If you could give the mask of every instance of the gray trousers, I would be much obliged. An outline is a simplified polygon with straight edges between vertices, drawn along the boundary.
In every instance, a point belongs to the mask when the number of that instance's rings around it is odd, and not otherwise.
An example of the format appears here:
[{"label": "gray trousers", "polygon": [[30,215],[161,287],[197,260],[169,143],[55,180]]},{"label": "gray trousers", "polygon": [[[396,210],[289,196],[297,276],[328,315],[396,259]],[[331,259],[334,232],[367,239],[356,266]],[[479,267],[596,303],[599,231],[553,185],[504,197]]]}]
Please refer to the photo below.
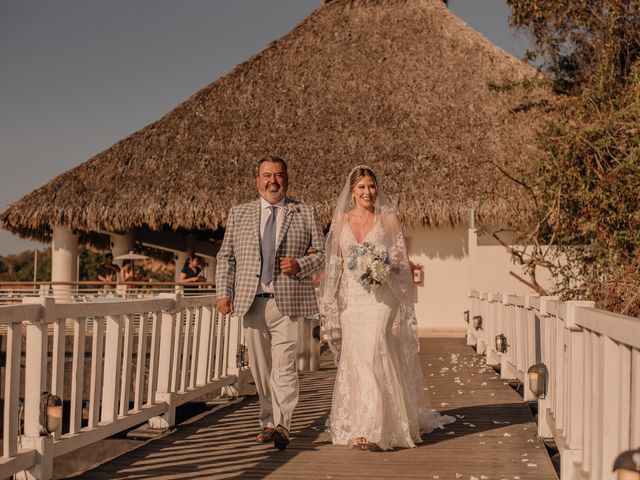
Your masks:
[{"label": "gray trousers", "polygon": [[299,395],[298,374],[296,364],[298,332],[298,324],[302,317],[291,317],[283,315],[278,309],[274,299],[256,297],[249,310],[243,318],[244,335],[249,351],[249,366],[256,385],[260,402],[260,424],[262,428],[281,425],[290,430],[292,412],[297,404]]}]

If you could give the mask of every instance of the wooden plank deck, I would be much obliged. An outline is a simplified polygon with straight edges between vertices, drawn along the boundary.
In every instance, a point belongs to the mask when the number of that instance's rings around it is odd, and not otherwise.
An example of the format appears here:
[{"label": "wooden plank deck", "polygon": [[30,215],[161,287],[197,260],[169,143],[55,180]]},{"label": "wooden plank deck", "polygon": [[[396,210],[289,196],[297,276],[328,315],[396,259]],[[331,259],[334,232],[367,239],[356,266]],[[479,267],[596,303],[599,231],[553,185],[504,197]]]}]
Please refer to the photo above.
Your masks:
[{"label": "wooden plank deck", "polygon": [[387,478],[491,480],[496,479],[557,479],[556,474],[542,442],[536,438],[536,427],[528,408],[516,392],[499,377],[461,338],[435,338],[422,340],[421,358],[433,407],[458,418],[456,423],[424,437],[424,442],[414,449],[400,449],[389,452],[369,452],[330,445],[324,427],[330,408],[335,370],[327,357],[323,357],[323,369],[319,372],[306,373],[301,376],[300,402],[294,414],[292,429],[292,442],[285,452],[276,451],[271,445],[256,445],[258,407],[256,398],[250,398],[180,426],[174,434],[146,443],[141,447],[76,478],[87,479],[260,479],[264,478],[293,479],[356,479]]}]

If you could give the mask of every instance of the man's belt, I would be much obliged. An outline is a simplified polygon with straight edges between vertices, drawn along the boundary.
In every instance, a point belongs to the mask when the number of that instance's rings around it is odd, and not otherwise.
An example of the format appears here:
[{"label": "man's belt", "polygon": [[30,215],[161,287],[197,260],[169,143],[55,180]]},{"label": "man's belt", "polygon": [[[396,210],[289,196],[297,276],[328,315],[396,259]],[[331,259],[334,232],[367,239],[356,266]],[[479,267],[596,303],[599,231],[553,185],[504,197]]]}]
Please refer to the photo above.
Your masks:
[{"label": "man's belt", "polygon": [[266,293],[259,293],[255,295],[256,297],[265,298],[273,298],[275,297],[274,293],[268,293],[264,292]]}]

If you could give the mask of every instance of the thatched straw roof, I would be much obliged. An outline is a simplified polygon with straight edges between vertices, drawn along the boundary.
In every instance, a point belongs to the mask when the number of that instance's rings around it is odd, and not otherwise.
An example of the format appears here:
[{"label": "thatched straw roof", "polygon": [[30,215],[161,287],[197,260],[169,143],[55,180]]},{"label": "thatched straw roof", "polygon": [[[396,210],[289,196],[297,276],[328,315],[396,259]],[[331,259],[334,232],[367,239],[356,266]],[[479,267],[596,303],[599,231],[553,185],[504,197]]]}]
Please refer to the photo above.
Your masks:
[{"label": "thatched straw roof", "polygon": [[538,88],[495,90],[489,86],[536,77],[536,71],[495,46],[452,14],[441,0],[333,0],[320,7],[285,36],[194,95],[165,116],[17,201],[0,215],[4,227],[26,238],[47,239],[52,224],[66,225],[79,232],[124,231],[132,228],[210,230],[223,226],[230,206],[255,198],[255,160],[266,154],[277,154],[289,160],[291,196],[314,204],[326,223],[345,177],[354,164],[366,163],[377,169],[386,192],[398,202],[405,224],[453,224],[467,221],[467,207],[477,207],[486,219],[503,220],[508,211],[508,199],[486,194],[494,188],[508,195],[513,187],[485,162],[488,158],[506,165],[521,162],[533,149],[535,127],[546,114],[540,106],[550,95]]}]

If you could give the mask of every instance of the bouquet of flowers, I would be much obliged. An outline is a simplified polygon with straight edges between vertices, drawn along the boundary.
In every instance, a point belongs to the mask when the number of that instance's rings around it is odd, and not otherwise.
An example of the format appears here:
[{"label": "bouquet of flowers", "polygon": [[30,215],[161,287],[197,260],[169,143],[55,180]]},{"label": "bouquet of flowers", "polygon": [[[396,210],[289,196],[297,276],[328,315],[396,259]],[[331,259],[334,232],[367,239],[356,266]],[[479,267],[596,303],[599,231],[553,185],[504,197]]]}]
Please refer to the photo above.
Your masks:
[{"label": "bouquet of flowers", "polygon": [[367,241],[360,245],[352,245],[349,250],[347,261],[347,269],[354,274],[362,286],[373,286],[380,285],[384,282],[391,272],[391,262],[385,248],[381,246],[372,244]]}]

